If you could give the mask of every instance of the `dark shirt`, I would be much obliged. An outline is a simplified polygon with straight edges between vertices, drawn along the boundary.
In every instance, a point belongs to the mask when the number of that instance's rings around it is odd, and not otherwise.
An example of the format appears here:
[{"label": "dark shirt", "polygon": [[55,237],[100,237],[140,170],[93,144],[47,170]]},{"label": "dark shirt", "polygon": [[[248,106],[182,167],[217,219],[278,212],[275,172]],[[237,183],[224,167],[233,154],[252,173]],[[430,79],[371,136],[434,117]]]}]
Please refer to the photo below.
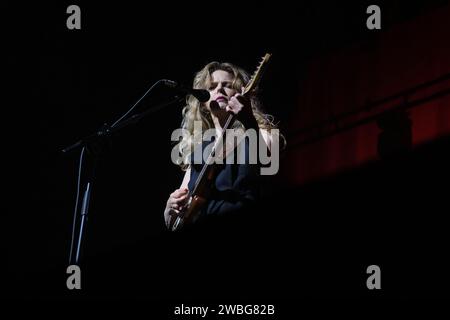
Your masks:
[{"label": "dark shirt", "polygon": [[[234,164],[228,163],[225,159],[224,164],[215,164],[217,172],[215,182],[211,189],[211,193],[200,215],[200,216],[217,215],[222,215],[252,210],[260,199],[261,190],[260,177],[260,164],[249,164],[249,150],[248,139],[246,138],[239,144],[245,144],[242,146],[237,146],[233,153],[226,158],[228,159],[234,156]],[[202,158],[202,164],[191,164],[191,174],[188,186],[189,190],[192,191],[204,163]],[[237,150],[241,147],[243,154],[244,164],[237,164],[238,154]],[[200,146],[202,149],[202,153],[209,144],[213,144],[214,140],[210,141],[204,141]],[[192,154],[191,161],[195,158]]]}]

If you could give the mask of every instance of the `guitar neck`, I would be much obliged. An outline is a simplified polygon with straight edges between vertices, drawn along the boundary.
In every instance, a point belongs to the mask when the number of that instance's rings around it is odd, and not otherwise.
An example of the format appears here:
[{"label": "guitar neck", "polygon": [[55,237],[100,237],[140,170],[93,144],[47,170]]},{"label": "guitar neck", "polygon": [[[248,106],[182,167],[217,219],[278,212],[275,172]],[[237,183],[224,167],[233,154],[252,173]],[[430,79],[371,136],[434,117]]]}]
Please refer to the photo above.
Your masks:
[{"label": "guitar neck", "polygon": [[217,146],[218,146],[222,145],[226,132],[226,130],[230,128],[233,121],[235,117],[234,114],[230,113],[224,126],[223,126],[221,134],[215,142],[213,149],[209,155],[208,158],[202,168],[201,172],[200,172],[193,189],[191,193],[191,195],[195,195],[198,190],[200,184],[208,168],[213,164],[212,162],[217,150],[216,151]]}]

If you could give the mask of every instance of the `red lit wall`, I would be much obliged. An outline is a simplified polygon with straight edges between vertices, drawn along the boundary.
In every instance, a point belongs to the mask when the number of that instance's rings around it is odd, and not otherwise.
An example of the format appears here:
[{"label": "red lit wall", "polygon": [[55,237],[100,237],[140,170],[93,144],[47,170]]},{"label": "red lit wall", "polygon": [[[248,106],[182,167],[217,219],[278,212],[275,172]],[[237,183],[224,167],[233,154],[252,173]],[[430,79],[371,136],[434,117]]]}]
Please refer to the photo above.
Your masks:
[{"label": "red lit wall", "polygon": [[[374,39],[334,52],[329,53],[310,62],[300,84],[299,92],[298,107],[293,113],[288,128],[288,148],[282,163],[281,177],[290,185],[297,185],[378,159],[377,148],[378,135],[380,131],[375,120],[338,133],[329,135],[314,142],[306,143],[308,139],[324,132],[333,132],[337,125],[341,127],[380,113],[402,104],[429,98],[429,101],[412,106],[407,111],[412,122],[412,139],[413,147],[450,133],[450,94],[443,94],[439,97],[432,98],[433,95],[450,89],[450,79],[444,80],[409,94],[375,106],[368,111],[364,111],[370,103],[392,96],[450,73],[450,5],[394,26],[389,30],[382,30]],[[320,123],[329,123],[314,131],[302,130]],[[330,118],[338,119],[348,112],[354,113],[338,122],[329,122]]]}]

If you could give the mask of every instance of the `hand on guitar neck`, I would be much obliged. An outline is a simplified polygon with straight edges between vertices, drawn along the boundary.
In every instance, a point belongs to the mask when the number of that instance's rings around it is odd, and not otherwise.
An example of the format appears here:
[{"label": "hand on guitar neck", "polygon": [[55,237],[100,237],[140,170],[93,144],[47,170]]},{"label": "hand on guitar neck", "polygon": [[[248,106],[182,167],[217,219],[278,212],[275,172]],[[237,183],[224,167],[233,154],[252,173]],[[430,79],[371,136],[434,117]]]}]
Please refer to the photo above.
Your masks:
[{"label": "hand on guitar neck", "polygon": [[[241,93],[237,93],[230,97],[225,109],[221,108],[216,100],[212,100],[210,103],[210,109],[217,115],[220,122],[220,127],[223,128],[228,119],[230,115],[233,116],[232,122],[238,120],[244,125],[245,129],[251,129],[249,128],[257,129],[258,125],[252,110],[249,94],[244,95],[244,87],[241,88]],[[231,127],[232,123],[228,126]]]}]

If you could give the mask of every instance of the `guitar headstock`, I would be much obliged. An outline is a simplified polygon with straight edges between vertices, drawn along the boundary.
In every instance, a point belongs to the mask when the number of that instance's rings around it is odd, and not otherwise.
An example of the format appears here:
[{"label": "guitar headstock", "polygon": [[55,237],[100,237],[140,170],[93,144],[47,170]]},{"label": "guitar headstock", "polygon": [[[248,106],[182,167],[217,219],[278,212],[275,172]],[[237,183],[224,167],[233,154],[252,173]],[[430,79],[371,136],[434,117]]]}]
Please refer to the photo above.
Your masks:
[{"label": "guitar headstock", "polygon": [[259,64],[257,68],[251,77],[245,88],[243,93],[244,95],[252,91],[256,90],[256,88],[257,88],[263,73],[265,70],[271,55],[270,53],[266,53]]}]

